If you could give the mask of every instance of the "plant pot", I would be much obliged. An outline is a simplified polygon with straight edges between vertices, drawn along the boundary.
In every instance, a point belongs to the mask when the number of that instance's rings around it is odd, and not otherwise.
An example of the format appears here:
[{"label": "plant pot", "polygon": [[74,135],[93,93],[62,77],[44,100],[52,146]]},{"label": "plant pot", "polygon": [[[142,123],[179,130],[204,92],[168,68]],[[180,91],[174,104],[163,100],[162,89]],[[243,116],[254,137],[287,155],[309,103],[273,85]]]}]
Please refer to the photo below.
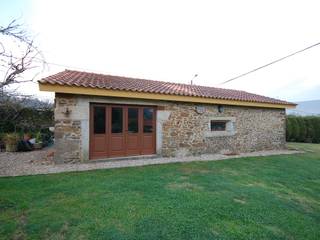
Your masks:
[{"label": "plant pot", "polygon": [[16,152],[17,150],[17,144],[6,144],[6,152]]},{"label": "plant pot", "polygon": [[33,145],[34,149],[38,150],[41,149],[42,149],[42,142],[37,142],[39,143],[36,143]]}]

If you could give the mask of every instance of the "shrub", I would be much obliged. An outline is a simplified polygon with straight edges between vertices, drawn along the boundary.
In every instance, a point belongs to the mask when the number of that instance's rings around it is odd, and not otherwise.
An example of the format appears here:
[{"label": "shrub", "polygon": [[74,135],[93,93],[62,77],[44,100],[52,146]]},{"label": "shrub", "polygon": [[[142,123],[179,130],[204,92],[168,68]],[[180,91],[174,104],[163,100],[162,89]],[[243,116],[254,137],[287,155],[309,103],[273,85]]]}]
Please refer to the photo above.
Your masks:
[{"label": "shrub", "polygon": [[286,118],[286,141],[290,141],[292,138],[292,125],[291,118]]},{"label": "shrub", "polygon": [[296,118],[291,118],[292,130],[291,134],[289,135],[291,135],[291,139],[289,140],[293,141],[297,141],[298,140],[299,132],[299,128],[298,123]]},{"label": "shrub", "polygon": [[313,127],[313,133],[312,142],[316,143],[320,143],[320,118],[316,117],[313,117],[311,120]]},{"label": "shrub", "polygon": [[306,128],[305,119],[301,117],[298,117],[297,119],[297,123],[299,127],[299,135],[298,133],[296,141],[297,140],[299,142],[305,142],[306,140]]},{"label": "shrub", "polygon": [[42,136],[40,132],[40,131],[36,133],[35,138],[37,143],[43,142],[42,141]]},{"label": "shrub", "polygon": [[17,148],[18,142],[20,138],[19,134],[15,133],[8,133],[4,135],[4,142],[6,146],[6,151],[9,152],[16,152],[17,150]]},{"label": "shrub", "polygon": [[314,127],[312,121],[312,117],[306,117],[304,118],[306,125],[306,137],[305,142],[310,143],[314,142],[313,141],[314,135],[315,134]]},{"label": "shrub", "polygon": [[18,143],[16,142],[18,142],[20,138],[18,134],[16,133],[7,133],[9,134],[5,134],[4,137],[4,141],[6,145],[14,145]]},{"label": "shrub", "polygon": [[4,138],[3,140],[5,134],[0,132],[0,142],[3,142]]},{"label": "shrub", "polygon": [[303,117],[299,116],[287,116],[286,123],[286,137],[287,141],[305,142],[314,143],[320,143],[320,117],[312,116]]},{"label": "shrub", "polygon": [[50,127],[54,125],[53,118],[53,105],[49,103],[43,102],[39,100],[31,98],[20,97],[10,96],[5,94],[0,96],[0,132],[4,133],[17,132],[24,133],[27,131],[36,132],[44,128]]}]

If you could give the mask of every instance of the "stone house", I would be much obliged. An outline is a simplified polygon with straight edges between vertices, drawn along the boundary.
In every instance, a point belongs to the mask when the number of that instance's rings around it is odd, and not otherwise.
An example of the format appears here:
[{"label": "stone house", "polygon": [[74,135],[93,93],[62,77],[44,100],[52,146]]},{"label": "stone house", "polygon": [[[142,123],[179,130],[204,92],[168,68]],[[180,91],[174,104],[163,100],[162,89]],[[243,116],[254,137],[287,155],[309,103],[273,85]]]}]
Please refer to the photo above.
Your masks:
[{"label": "stone house", "polygon": [[280,100],[241,91],[208,87],[131,78],[67,70],[45,78],[39,81],[40,91],[46,91],[55,92],[55,159],[56,163],[84,162],[92,160],[125,157],[140,155],[182,156],[209,153],[219,153],[228,154],[273,149],[281,149],[285,147],[285,108],[294,108],[295,104]]}]

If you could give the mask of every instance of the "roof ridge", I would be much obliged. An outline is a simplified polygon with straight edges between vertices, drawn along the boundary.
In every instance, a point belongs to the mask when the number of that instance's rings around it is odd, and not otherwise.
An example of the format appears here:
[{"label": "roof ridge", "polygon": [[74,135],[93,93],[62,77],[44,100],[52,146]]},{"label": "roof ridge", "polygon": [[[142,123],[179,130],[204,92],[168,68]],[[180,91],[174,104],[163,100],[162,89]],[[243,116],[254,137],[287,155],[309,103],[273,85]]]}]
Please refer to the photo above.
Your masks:
[{"label": "roof ridge", "polygon": [[247,93],[251,94],[253,94],[242,90],[232,89],[216,87],[211,86],[207,86],[195,84],[191,84],[181,83],[166,81],[152,79],[148,79],[136,77],[123,76],[119,75],[108,74],[93,72],[85,71],[73,70],[69,69],[65,69],[65,71],[81,73],[85,73],[99,75],[103,76],[118,77],[122,78],[139,80],[156,82],[169,84],[173,84],[185,86],[196,87],[210,88],[214,89],[218,89],[234,91]]}]

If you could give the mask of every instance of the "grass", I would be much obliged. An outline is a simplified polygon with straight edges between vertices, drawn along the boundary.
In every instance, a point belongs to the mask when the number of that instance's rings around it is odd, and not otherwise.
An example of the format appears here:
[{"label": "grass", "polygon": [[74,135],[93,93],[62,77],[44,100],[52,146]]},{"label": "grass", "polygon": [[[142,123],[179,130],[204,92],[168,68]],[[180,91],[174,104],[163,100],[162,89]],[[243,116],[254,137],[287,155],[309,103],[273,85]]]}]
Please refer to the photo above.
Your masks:
[{"label": "grass", "polygon": [[179,239],[320,239],[320,144],[290,144],[291,147],[309,150],[304,154],[246,158],[222,161],[186,163],[73,173],[20,177],[0,178],[0,239]]}]

